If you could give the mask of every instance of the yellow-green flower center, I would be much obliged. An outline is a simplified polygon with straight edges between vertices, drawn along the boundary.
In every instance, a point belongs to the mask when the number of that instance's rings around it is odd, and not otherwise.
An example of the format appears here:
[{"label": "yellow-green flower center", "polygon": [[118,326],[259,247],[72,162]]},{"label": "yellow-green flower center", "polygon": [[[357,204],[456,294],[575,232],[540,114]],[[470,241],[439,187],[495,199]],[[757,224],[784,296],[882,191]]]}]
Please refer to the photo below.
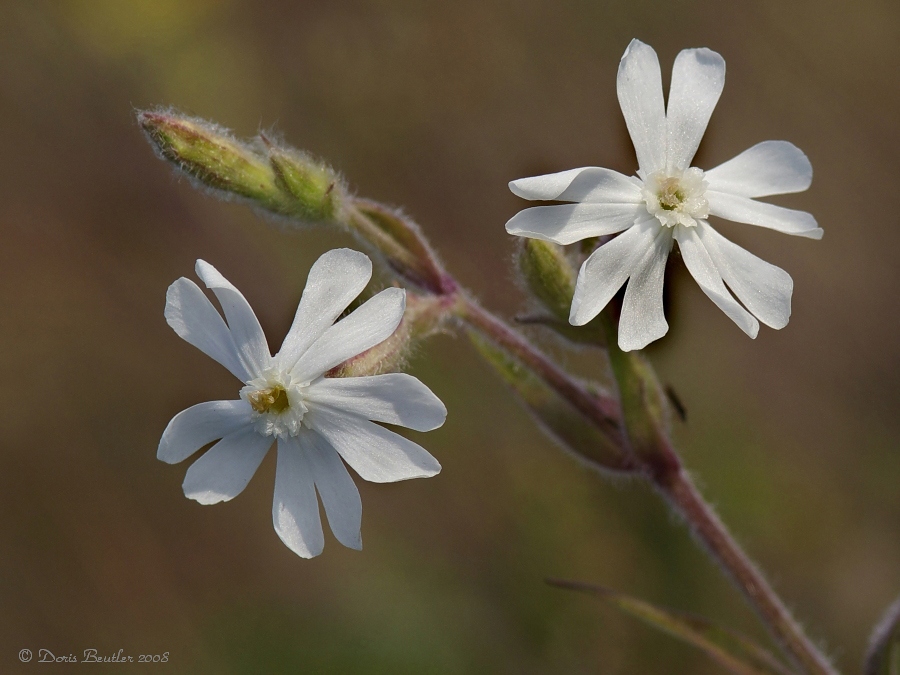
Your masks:
[{"label": "yellow-green flower center", "polygon": [[280,384],[270,388],[254,391],[247,394],[246,399],[252,408],[260,414],[267,413],[279,414],[288,409],[290,405],[286,390]]}]

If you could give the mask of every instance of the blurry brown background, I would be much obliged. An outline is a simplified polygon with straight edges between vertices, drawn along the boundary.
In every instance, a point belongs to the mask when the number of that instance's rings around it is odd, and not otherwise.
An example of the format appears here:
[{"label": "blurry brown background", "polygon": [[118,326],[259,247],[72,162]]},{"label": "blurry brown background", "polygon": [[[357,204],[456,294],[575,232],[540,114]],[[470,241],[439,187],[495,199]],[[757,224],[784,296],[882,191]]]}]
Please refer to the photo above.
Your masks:
[{"label": "blurry brown background", "polygon": [[164,290],[203,256],[245,292],[276,348],[289,324],[310,264],[322,251],[353,242],[325,229],[280,232],[248,209],[201,195],[154,156],[134,122],[134,109],[165,104],[215,120],[245,137],[270,127],[339,168],[359,194],[405,207],[423,226],[452,271],[490,307],[510,317],[524,305],[510,266],[514,243],[502,226],[524,204],[505,188],[510,179],[590,164],[632,173],[636,165],[614,93],[617,62],[632,36],[658,49],[666,81],[678,49],[705,45],[724,54],[728,82],[695,164],[708,169],[763,139],[789,139],[810,155],[816,174],[811,191],[773,201],[814,212],[827,235],[820,243],[741,225],[722,224],[721,232],[792,274],[796,284],[791,325],[749,340],[676,268],[667,336],[648,351],[689,408],[678,442],[706,492],[814,635],[823,638],[845,672],[857,672],[870,627],[900,589],[898,272],[900,168],[900,5],[894,0],[766,2],[461,0],[441,4],[402,1],[105,0],[0,2],[0,373],[0,672],[33,672],[50,666],[18,663],[17,651],[169,653],[168,673],[718,673],[704,656],[588,598],[545,587],[545,575],[596,581],[664,605],[696,611],[759,637],[753,614],[647,489],[600,481],[546,441],[463,340],[441,335],[425,344],[411,366],[451,410],[443,429],[417,437],[444,465],[439,478],[392,485],[359,484],[365,507],[362,554],[342,548],[329,534],[323,556],[302,561],[281,544],[271,526],[273,455],[238,500],[203,508],[180,493],[186,464],[172,467],[154,459],[158,438],[171,416],[195,402],[235,396],[238,385],[224,369],[176,337],[163,321]]}]

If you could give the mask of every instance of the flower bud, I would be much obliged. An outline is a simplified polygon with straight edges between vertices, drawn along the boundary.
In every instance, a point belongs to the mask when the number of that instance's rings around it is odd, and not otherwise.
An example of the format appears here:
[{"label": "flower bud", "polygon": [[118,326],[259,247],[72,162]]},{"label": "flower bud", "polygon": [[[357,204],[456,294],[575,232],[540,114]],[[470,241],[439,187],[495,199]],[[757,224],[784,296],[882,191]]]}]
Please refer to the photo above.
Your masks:
[{"label": "flower bud", "polygon": [[139,112],[138,118],[139,123],[160,154],[187,174],[205,186],[249,199],[268,209],[281,213],[289,209],[288,200],[276,181],[276,174],[269,162],[249,145],[236,141],[231,135],[216,125],[198,119],[178,116],[162,112]]},{"label": "flower bud", "polygon": [[521,240],[518,258],[519,268],[527,288],[549,314],[543,315],[519,317],[519,322],[543,325],[552,329],[569,341],[580,343],[605,345],[605,335],[600,324],[602,319],[596,319],[583,327],[572,326],[569,322],[570,307],[575,288],[575,271],[561,247],[556,244],[542,240],[526,238]]},{"label": "flower bud", "polygon": [[297,150],[281,148],[270,144],[267,139],[263,138],[279,187],[295,200],[298,215],[314,220],[333,220],[344,192],[343,187],[333,172]]},{"label": "flower bud", "polygon": [[328,220],[334,218],[344,191],[333,172],[300,152],[278,147],[264,138],[252,143],[239,142],[228,132],[218,126],[205,121],[164,112],[139,112],[139,123],[160,154],[202,185],[224,193],[228,196],[238,196],[249,200],[259,207],[281,215],[318,220]]}]

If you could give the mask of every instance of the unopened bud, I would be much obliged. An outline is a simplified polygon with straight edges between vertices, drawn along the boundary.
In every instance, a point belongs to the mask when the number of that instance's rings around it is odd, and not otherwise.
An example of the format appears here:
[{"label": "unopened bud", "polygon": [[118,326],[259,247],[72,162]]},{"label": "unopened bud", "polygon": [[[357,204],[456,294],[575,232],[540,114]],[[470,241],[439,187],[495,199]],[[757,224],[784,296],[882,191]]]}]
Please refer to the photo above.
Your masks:
[{"label": "unopened bud", "polygon": [[270,144],[264,137],[270,161],[275,173],[279,186],[294,199],[298,215],[315,220],[331,220],[335,217],[344,188],[333,172],[300,151],[282,148]]},{"label": "unopened bud", "polygon": [[236,140],[227,132],[218,126],[199,119],[179,116],[163,112],[139,112],[138,118],[139,123],[160,154],[188,175],[208,187],[250,199],[267,209],[282,213],[290,207],[276,180],[276,173],[266,158],[249,145]]},{"label": "unopened bud", "polygon": [[138,120],[146,134],[160,154],[202,185],[224,193],[249,200],[259,207],[280,215],[317,220],[331,220],[335,215],[343,189],[333,172],[301,152],[277,147],[263,137],[251,143],[236,140],[229,132],[212,123],[167,112],[139,112]]},{"label": "unopened bud", "polygon": [[552,329],[569,341],[581,343],[605,345],[605,335],[599,318],[582,327],[572,326],[569,322],[570,307],[575,288],[575,271],[561,247],[553,243],[535,239],[526,238],[521,241],[518,258],[519,268],[527,288],[545,310],[547,314],[519,317],[521,323],[540,324]]}]

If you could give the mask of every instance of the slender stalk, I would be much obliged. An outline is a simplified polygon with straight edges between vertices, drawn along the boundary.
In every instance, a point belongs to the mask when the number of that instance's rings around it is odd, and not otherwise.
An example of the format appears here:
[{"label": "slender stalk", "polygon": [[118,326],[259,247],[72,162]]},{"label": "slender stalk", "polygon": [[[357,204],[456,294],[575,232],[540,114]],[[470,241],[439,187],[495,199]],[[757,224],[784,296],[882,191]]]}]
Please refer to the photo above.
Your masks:
[{"label": "slender stalk", "polygon": [[621,412],[614,399],[595,397],[515,331],[469,298],[461,296],[456,310],[463,319],[507,349],[530,367],[561,396],[571,403],[603,431],[614,435],[634,459],[641,473],[685,520],[711,557],[715,559],[754,608],[776,642],[795,665],[810,675],[839,675],[827,658],[806,635],[779,597],[703,498],[682,466],[676,452],[666,438],[655,441],[660,445],[653,453],[642,453],[636,457],[631,450],[627,435],[623,433]]},{"label": "slender stalk", "polygon": [[710,505],[705,502],[687,472],[681,469],[668,476],[658,476],[654,481],[658,490],[685,519],[695,535],[702,543],[706,549],[720,564],[758,613],[774,638],[795,663],[806,672],[815,675],[837,675],[837,671],[817,647],[806,635],[779,597],[729,532]]},{"label": "slender stalk", "polygon": [[610,397],[596,395],[587,391],[583,385],[569,375],[515,331],[465,295],[460,294],[457,312],[460,317],[507,349],[539,375],[547,384],[589,419],[601,430],[624,447],[620,418],[620,411],[617,402]]}]

